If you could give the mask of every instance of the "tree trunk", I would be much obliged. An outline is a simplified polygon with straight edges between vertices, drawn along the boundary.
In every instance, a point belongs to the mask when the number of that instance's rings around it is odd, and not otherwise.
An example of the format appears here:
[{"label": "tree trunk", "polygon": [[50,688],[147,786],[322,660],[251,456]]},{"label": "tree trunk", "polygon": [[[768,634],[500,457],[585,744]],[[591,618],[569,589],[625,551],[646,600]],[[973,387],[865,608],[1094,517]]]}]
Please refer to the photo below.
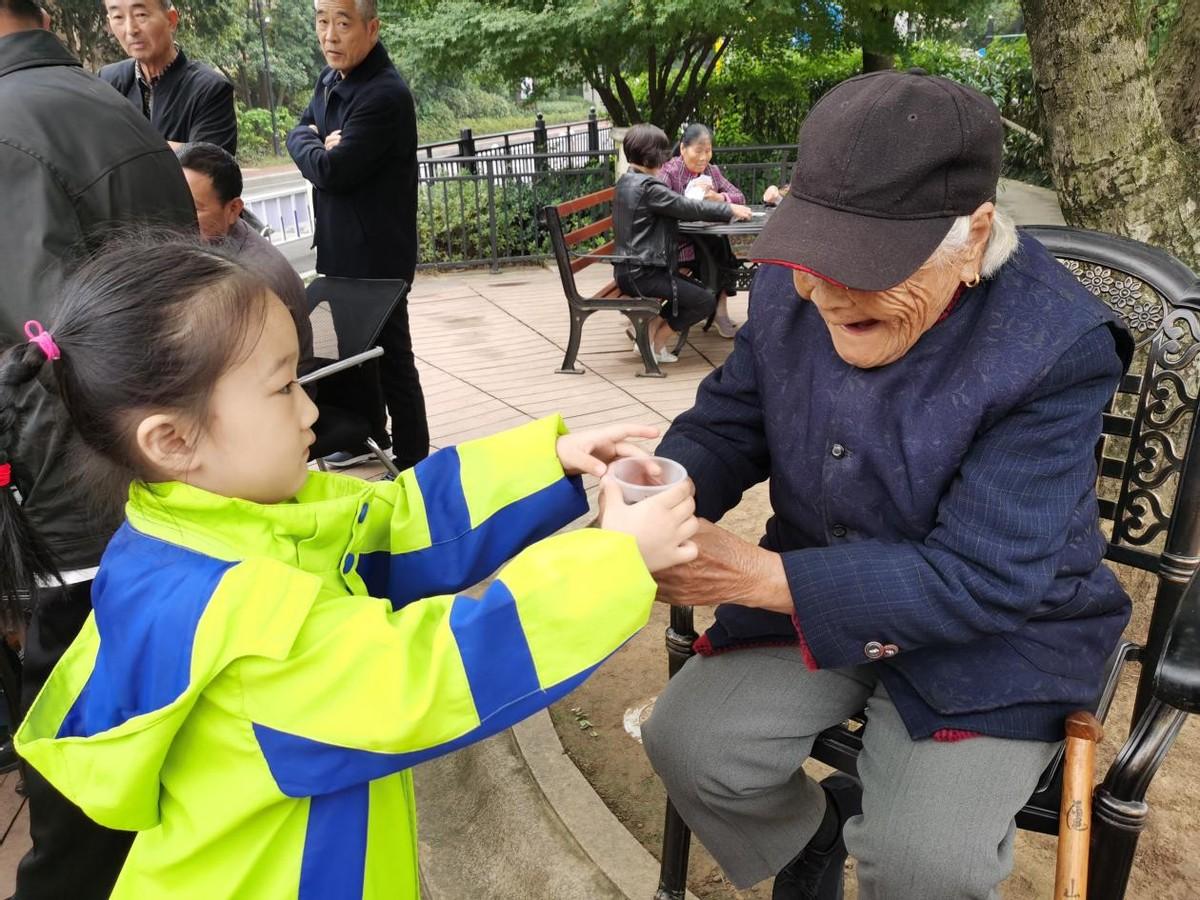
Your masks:
[{"label": "tree trunk", "polygon": [[1200,78],[1195,71],[1200,57],[1200,0],[1180,0],[1176,16],[1166,43],[1162,48],[1154,68],[1157,95],[1164,122],[1168,132],[1177,140],[1200,153]]},{"label": "tree trunk", "polygon": [[892,69],[895,65],[895,56],[894,51],[897,36],[895,30],[896,13],[884,7],[867,12],[861,25],[862,39],[862,69],[863,73]]},{"label": "tree trunk", "polygon": [[1109,0],[1023,0],[1038,99],[1046,129],[1050,167],[1066,221],[1071,225],[1123,235],[1164,248],[1193,267],[1200,267],[1200,164],[1169,136],[1158,106],[1146,46],[1131,3],[1112,4]]}]

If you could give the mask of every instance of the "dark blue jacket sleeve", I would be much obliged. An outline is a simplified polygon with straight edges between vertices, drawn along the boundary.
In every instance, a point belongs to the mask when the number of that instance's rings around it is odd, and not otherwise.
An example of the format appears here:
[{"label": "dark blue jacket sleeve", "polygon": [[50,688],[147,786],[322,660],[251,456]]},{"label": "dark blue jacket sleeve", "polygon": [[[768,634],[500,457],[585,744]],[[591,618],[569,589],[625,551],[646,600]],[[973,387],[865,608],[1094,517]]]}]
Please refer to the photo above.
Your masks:
[{"label": "dark blue jacket sleeve", "polygon": [[287,143],[289,152],[301,172],[315,187],[335,193],[351,190],[374,176],[377,161],[402,145],[403,136],[416,131],[415,112],[410,93],[399,91],[378,91],[363,96],[355,105],[342,127],[340,143],[331,150],[325,149],[323,136],[310,129],[311,114],[307,112],[299,125],[288,134]]},{"label": "dark blue jacket sleeve", "polygon": [[697,515],[715,522],[738,503],[746,489],[768,478],[770,461],[759,395],[753,341],[755,318],[752,312],[747,323],[737,332],[733,354],[700,384],[694,406],[676,418],[656,452],[680,463],[686,468],[696,487]]},{"label": "dark blue jacket sleeve", "polygon": [[1024,402],[982,430],[939,506],[937,524],[922,542],[887,542],[867,540],[782,553],[800,628],[817,664],[827,669],[862,663],[864,645],[870,641],[894,643],[901,653],[930,645],[963,643],[1016,629],[1035,611],[1056,575],[1055,567],[1073,515],[1096,513],[1086,502],[1096,479],[1095,446],[1100,434],[1102,412],[1124,370],[1108,327],[1102,324],[1086,334],[1055,363]]}]

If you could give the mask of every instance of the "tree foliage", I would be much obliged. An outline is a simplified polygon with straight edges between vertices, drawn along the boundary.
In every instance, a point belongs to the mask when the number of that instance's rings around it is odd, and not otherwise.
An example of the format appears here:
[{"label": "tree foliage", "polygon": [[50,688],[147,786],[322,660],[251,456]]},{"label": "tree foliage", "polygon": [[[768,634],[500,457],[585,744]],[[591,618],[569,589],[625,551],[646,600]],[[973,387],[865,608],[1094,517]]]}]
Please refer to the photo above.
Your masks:
[{"label": "tree foliage", "polygon": [[[544,0],[497,0],[487,4],[464,0],[443,0],[406,15],[400,27],[403,41],[411,46],[434,48],[425,59],[432,70],[441,73],[468,71],[495,74],[512,83],[526,77],[558,83],[587,82],[597,93],[618,126],[649,120],[672,132],[691,114],[730,45],[772,32],[789,33],[795,21],[795,4],[780,0],[661,0],[651,3],[634,0],[578,0],[569,3]],[[647,85],[643,98],[635,94],[634,79],[644,75]]]},{"label": "tree foliage", "polygon": [[[121,48],[108,30],[101,0],[46,0],[42,4],[50,15],[53,28],[63,39],[69,48],[90,68],[98,68],[102,65],[123,58]],[[241,7],[236,3],[231,4],[218,0],[192,0],[179,6],[181,33],[207,40],[229,29]]]},{"label": "tree foliage", "polygon": [[[268,100],[259,19],[259,7],[255,0],[242,0],[225,5],[228,18],[223,27],[199,29],[191,17],[181,19],[179,39],[191,57],[203,60],[219,70],[234,83],[239,100],[251,107],[268,107]],[[307,103],[317,75],[325,64],[314,31],[312,5],[304,0],[261,0],[265,34],[270,61],[272,86],[278,106],[302,109]]]}]

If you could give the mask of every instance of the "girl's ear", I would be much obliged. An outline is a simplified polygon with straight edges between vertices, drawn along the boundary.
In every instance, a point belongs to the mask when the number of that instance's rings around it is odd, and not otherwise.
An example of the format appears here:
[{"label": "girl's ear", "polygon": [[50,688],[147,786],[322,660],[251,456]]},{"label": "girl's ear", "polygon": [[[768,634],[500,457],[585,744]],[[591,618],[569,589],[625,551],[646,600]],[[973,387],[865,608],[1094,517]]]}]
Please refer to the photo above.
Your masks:
[{"label": "girl's ear", "polygon": [[195,455],[197,430],[176,415],[159,413],[148,416],[137,425],[136,440],[138,449],[153,470],[162,473],[170,480],[184,480],[197,466]]}]

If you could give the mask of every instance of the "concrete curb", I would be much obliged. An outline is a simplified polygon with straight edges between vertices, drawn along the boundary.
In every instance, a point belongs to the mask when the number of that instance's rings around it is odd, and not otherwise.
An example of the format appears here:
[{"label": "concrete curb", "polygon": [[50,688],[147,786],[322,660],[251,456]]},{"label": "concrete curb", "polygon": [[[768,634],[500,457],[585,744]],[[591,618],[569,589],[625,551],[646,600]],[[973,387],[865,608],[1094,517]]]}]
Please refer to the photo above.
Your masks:
[{"label": "concrete curb", "polygon": [[[625,828],[607,807],[564,750],[547,711],[542,711],[515,726],[512,730],[519,750],[547,802],[585,853],[614,885],[630,900],[653,900],[658,886],[659,863]],[[689,890],[685,900],[698,900]]]}]

